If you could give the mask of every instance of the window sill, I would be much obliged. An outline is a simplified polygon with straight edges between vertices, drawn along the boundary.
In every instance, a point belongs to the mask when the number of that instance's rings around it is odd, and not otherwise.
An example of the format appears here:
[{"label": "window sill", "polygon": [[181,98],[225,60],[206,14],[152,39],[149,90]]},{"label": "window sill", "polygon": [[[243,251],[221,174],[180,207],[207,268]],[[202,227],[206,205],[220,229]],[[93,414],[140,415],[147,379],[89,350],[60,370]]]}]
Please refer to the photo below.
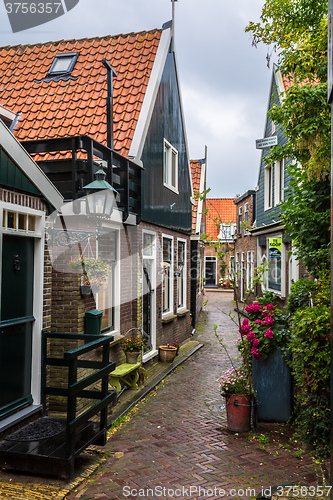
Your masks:
[{"label": "window sill", "polygon": [[176,316],[178,315],[170,314],[168,316],[162,317],[162,324],[167,324],[171,322],[178,317]]},{"label": "window sill", "polygon": [[164,184],[164,188],[165,187],[176,194],[179,195],[179,190],[175,187],[164,182],[163,186]]},{"label": "window sill", "polygon": [[152,359],[158,355],[158,350],[153,350],[143,355],[142,360],[143,363],[145,363]]},{"label": "window sill", "polygon": [[182,309],[178,311],[177,312],[177,316],[180,317],[186,316],[189,311],[188,309]]},{"label": "window sill", "polygon": [[114,339],[110,344],[110,346],[111,348],[116,345],[120,343],[124,337],[124,335],[116,334],[112,334],[112,332],[103,332],[101,336],[108,336],[113,335]]}]

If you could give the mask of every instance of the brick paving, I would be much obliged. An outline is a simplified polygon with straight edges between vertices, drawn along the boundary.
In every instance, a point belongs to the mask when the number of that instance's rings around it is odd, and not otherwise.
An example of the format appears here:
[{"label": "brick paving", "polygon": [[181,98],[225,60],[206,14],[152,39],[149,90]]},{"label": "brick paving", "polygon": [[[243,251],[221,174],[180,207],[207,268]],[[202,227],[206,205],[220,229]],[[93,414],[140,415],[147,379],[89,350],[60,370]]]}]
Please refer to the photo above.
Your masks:
[{"label": "brick paving", "polygon": [[227,431],[225,409],[216,381],[220,373],[230,367],[226,354],[220,351],[213,334],[213,325],[217,324],[233,356],[237,354],[235,343],[237,336],[237,328],[226,314],[232,309],[232,297],[229,293],[207,292],[208,303],[198,326],[195,338],[206,345],[179,367],[166,379],[139,406],[139,410],[112,435],[105,448],[111,455],[99,471],[66,496],[66,500],[112,500],[145,498],[150,499],[160,498],[168,500],[175,498],[209,499],[255,498],[263,490],[271,486],[301,484],[316,485],[320,475],[308,453],[303,453],[301,459],[294,456],[295,449],[289,442],[290,431],[288,426],[265,424],[260,426],[259,433],[265,433],[266,439],[251,434],[233,434]]}]

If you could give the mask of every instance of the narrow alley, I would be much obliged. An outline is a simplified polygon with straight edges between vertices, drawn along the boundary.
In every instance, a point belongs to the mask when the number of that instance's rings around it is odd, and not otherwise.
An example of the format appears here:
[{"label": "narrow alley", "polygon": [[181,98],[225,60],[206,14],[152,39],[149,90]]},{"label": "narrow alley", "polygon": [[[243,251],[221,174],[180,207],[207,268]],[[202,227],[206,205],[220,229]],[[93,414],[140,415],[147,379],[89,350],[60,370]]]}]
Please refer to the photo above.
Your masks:
[{"label": "narrow alley", "polygon": [[257,438],[252,434],[233,434],[227,431],[224,405],[216,381],[220,373],[229,366],[225,353],[220,352],[213,333],[214,324],[219,325],[219,330],[234,357],[238,353],[235,345],[238,330],[227,315],[232,308],[232,293],[207,292],[208,302],[202,315],[195,338],[204,343],[204,347],[178,368],[141,404],[139,411],[110,438],[105,451],[110,453],[110,457],[100,472],[92,476],[67,496],[65,500],[107,500],[145,498],[227,498],[253,498],[271,486],[302,484],[310,485],[320,483],[320,472],[317,479],[315,463],[307,453],[297,453],[297,446],[289,443],[290,431],[276,424],[261,424]]}]

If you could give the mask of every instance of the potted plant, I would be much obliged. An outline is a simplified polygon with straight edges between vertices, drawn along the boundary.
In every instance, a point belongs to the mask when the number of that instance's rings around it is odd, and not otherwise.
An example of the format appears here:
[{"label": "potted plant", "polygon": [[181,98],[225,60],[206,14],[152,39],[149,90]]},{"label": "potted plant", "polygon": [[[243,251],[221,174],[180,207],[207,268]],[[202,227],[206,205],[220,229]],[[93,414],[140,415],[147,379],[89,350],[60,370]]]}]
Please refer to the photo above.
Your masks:
[{"label": "potted plant", "polygon": [[169,345],[165,345],[159,346],[159,359],[164,363],[169,363],[173,362],[175,357],[176,357],[177,351],[177,347],[173,346],[175,345],[167,344]]},{"label": "potted plant", "polygon": [[129,337],[125,337],[130,331],[134,330],[141,331],[136,328],[133,328],[127,331],[122,341],[122,347],[125,353],[127,363],[134,364],[138,362],[138,358],[144,349],[145,345],[145,339],[141,335],[137,336],[133,335]]},{"label": "potted plant", "polygon": [[180,346],[180,343],[178,339],[176,339],[176,340],[169,343],[168,342],[168,346],[173,347],[174,347],[178,350],[176,352],[176,356],[178,355]]},{"label": "potted plant", "polygon": [[246,432],[250,430],[251,410],[251,396],[249,388],[248,377],[247,371],[245,367],[238,367],[240,368],[231,367],[233,368],[222,373],[218,380],[220,387],[221,395],[225,398],[226,404],[227,422],[227,426],[230,431],[237,432]]},{"label": "potted plant", "polygon": [[291,359],[287,349],[289,338],[289,333],[286,316],[283,312],[274,305],[271,294],[266,292],[263,297],[245,307],[248,318],[244,318],[240,328],[240,332],[244,341],[249,347],[252,357],[253,385],[259,404],[257,410],[259,420],[286,422],[290,418],[292,410],[292,389],[290,368],[285,361]]},{"label": "potted plant", "polygon": [[102,284],[106,281],[111,269],[109,263],[102,260],[99,256],[98,258],[84,257],[82,254],[71,259],[68,263],[68,265],[72,271],[81,274],[81,293],[84,295],[92,293],[90,292],[98,293]]}]

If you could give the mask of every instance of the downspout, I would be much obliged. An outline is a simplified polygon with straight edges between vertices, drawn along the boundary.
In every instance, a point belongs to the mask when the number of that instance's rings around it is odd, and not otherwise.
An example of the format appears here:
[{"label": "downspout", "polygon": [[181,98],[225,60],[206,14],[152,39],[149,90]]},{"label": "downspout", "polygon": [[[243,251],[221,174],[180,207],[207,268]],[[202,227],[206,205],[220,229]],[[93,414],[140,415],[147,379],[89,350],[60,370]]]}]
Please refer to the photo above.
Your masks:
[{"label": "downspout", "polygon": [[113,150],[114,148],[113,124],[113,75],[116,76],[118,75],[105,58],[102,63],[107,70],[107,99],[106,103],[107,113],[107,147]]}]

